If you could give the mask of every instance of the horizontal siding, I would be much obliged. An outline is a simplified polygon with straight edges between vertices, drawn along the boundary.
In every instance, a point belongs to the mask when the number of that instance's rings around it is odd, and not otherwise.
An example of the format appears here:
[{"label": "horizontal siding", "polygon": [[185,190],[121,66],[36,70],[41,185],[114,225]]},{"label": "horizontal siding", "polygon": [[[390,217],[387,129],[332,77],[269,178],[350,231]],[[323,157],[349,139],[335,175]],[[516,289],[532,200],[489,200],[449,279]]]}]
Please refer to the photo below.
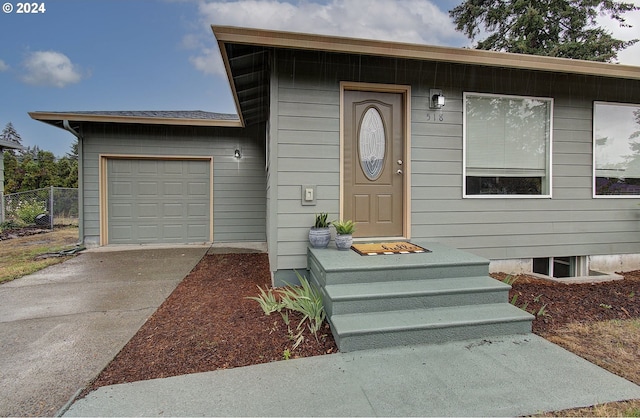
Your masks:
[{"label": "horizontal siding", "polygon": [[[306,267],[307,232],[315,213],[325,211],[336,218],[339,208],[340,81],[410,85],[412,89],[411,127],[412,235],[414,239],[437,240],[493,259],[628,253],[640,253],[640,208],[636,199],[592,199],[592,104],[594,100],[630,102],[640,102],[640,82],[600,79],[595,77],[558,75],[494,68],[474,68],[469,66],[425,63],[369,57],[356,57],[288,51],[277,53],[276,109],[270,110],[277,130],[277,237],[271,241],[278,253],[275,270]],[[462,198],[463,114],[463,92],[474,92],[546,97],[554,98],[553,129],[553,198]],[[304,184],[318,185],[316,206],[301,206],[299,187]],[[441,112],[428,109],[429,88],[441,88],[447,103]]]},{"label": "horizontal siding", "polygon": [[[85,241],[99,243],[100,230],[99,207],[99,154],[108,154],[156,156],[213,156],[213,220],[214,242],[266,241],[266,179],[264,169],[264,146],[260,139],[263,134],[258,128],[250,129],[145,127],[121,125],[94,125],[84,129],[83,156],[85,212]],[[232,156],[236,148],[242,149],[242,159],[238,161]]]}]

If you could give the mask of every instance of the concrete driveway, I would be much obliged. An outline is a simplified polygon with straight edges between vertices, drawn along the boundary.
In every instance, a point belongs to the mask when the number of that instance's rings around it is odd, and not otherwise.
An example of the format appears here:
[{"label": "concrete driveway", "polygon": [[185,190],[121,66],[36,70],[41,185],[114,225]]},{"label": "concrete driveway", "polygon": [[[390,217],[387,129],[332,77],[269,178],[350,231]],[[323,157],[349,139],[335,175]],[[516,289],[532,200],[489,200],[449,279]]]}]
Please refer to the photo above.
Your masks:
[{"label": "concrete driveway", "polygon": [[206,253],[210,246],[185,246],[176,248],[154,248],[118,250],[101,249],[85,252],[70,260],[17,280],[0,285],[0,416],[52,416],[78,391],[85,387],[115,356]]}]

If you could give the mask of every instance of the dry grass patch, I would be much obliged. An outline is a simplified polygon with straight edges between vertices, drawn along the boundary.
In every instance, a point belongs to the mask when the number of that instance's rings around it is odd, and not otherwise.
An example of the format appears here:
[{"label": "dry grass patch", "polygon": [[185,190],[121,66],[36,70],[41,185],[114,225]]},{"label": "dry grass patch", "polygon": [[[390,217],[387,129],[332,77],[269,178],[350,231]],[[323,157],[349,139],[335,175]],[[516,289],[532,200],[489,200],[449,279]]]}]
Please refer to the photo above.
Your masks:
[{"label": "dry grass patch", "polygon": [[630,320],[617,320],[589,323],[575,323],[569,324],[544,337],[553,343],[557,344],[599,366],[604,368],[635,383],[640,385],[640,319],[632,319]]},{"label": "dry grass patch", "polygon": [[0,241],[0,283],[18,278],[32,273],[42,269],[50,265],[57,264],[67,259],[69,257],[56,257],[41,259],[35,259],[39,255],[67,250],[75,247],[78,241],[78,227],[67,227],[44,233],[14,238],[7,240]]},{"label": "dry grass patch", "polygon": [[598,405],[592,407],[567,410],[545,414],[545,416],[578,417],[640,417],[640,400],[633,400],[635,401],[616,402]]},{"label": "dry grass patch", "polygon": [[[640,318],[626,320],[616,320],[588,323],[573,323],[566,325],[550,334],[543,336],[548,340],[615,374],[640,385]],[[616,402],[589,407],[555,412],[546,415],[548,416],[564,416],[577,417],[582,416],[615,417],[640,417],[640,399],[626,402]]]}]

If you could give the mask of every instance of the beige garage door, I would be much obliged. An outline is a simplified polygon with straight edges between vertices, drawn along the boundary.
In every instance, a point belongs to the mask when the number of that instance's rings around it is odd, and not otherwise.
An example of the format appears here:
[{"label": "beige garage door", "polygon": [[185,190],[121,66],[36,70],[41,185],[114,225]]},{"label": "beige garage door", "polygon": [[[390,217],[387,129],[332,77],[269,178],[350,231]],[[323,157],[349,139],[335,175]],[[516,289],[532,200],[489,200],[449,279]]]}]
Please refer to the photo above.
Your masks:
[{"label": "beige garage door", "polygon": [[184,243],[205,242],[210,241],[211,221],[211,207],[210,160],[205,160],[112,159],[107,160],[107,202],[108,244]]}]

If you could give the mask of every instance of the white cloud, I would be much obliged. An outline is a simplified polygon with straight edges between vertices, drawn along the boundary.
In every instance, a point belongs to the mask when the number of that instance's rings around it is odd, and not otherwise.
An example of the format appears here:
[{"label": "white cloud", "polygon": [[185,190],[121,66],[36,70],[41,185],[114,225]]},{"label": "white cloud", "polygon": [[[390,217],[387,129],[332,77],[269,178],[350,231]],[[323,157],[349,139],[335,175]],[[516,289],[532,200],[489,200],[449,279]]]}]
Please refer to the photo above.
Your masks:
[{"label": "white cloud", "polygon": [[[343,36],[361,38],[446,46],[472,46],[472,42],[456,30],[447,12],[438,8],[433,0],[341,0],[288,2],[281,0],[249,0],[217,1],[199,0],[199,20],[195,30],[183,38],[183,47],[196,51],[189,59],[198,70],[211,75],[225,75],[222,60],[209,25],[213,24]],[[606,17],[599,18],[598,23],[622,40],[640,37],[640,10],[624,15],[631,28],[621,28],[617,23]],[[640,66],[640,43],[619,53],[619,63]],[[639,6],[640,0],[630,0]]]},{"label": "white cloud", "polygon": [[9,69],[9,65],[7,64],[2,60],[0,60],[0,72],[7,71]]},{"label": "white cloud", "polygon": [[77,66],[73,64],[67,56],[59,52],[53,51],[36,51],[28,54],[23,63],[25,74],[21,77],[25,83],[35,85],[62,87],[79,82],[83,77]]},{"label": "white cloud", "polygon": [[201,35],[189,34],[183,40],[183,46],[199,50],[198,54],[191,57],[192,64],[198,69],[208,74],[225,74],[221,59],[209,26],[214,24],[332,35],[425,44],[461,46],[470,44],[465,36],[456,31],[448,15],[431,2],[423,0],[352,0],[348,1],[332,0],[326,3],[303,2],[295,3],[273,0],[238,0],[230,2],[220,1],[200,1],[199,6]]}]

